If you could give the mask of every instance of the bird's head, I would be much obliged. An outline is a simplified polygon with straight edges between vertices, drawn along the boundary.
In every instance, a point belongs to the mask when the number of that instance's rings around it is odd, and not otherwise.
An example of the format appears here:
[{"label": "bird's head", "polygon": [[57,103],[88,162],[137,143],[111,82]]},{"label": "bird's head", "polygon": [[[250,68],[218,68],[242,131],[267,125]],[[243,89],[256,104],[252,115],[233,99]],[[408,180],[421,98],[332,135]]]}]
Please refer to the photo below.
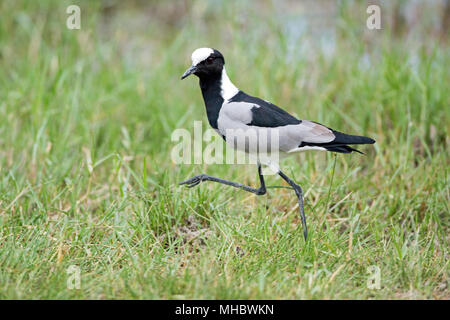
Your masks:
[{"label": "bird's head", "polygon": [[194,74],[200,78],[205,78],[217,76],[220,76],[222,72],[225,63],[223,55],[218,51],[214,49],[210,48],[198,48],[193,52],[191,57],[192,61],[192,66],[186,70],[186,71],[181,77],[182,80],[192,74]]}]

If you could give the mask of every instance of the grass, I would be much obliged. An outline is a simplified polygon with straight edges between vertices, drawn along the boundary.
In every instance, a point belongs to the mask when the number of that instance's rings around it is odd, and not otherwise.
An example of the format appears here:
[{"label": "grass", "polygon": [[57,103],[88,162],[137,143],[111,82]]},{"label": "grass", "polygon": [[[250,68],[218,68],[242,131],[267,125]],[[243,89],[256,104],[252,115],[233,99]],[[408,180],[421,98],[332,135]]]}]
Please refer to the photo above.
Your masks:
[{"label": "grass", "polygon": [[[319,51],[311,56],[295,54],[280,18],[274,15],[266,26],[260,23],[275,8],[253,10],[250,3],[195,2],[180,9],[173,3],[138,7],[138,1],[126,6],[81,0],[82,30],[67,30],[65,8],[74,1],[1,1],[0,10],[0,162],[0,298],[17,299],[325,299],[448,299],[449,193],[449,109],[450,58],[448,32],[442,41],[427,36],[415,44],[391,32],[388,25],[376,34],[363,29],[366,17],[356,4],[342,6],[338,12],[336,50],[329,58]],[[362,149],[367,155],[332,155],[313,151],[286,160],[281,167],[303,187],[310,238],[305,244],[293,190],[272,188],[266,196],[259,197],[211,183],[185,190],[176,183],[201,172],[257,186],[256,168],[249,165],[176,165],[170,161],[171,133],[177,128],[193,129],[193,120],[202,120],[206,130],[207,122],[197,80],[178,81],[194,48],[207,45],[223,51],[231,79],[248,93],[264,97],[304,119],[312,119],[344,132],[366,134],[378,142]],[[68,268],[73,265],[81,269],[81,289],[67,288]],[[369,266],[378,266],[381,276],[380,289],[368,289]],[[266,178],[269,186],[286,185],[276,176]],[[366,51],[370,54],[371,66],[360,65]]]}]

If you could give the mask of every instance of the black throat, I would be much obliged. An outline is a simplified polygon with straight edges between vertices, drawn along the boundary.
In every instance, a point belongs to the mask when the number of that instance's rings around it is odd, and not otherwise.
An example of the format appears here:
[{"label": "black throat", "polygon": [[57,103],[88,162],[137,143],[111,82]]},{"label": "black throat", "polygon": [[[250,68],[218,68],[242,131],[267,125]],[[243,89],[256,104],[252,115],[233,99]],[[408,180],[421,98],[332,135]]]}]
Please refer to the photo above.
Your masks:
[{"label": "black throat", "polygon": [[218,128],[217,124],[217,120],[219,115],[220,110],[224,101],[223,97],[221,95],[221,74],[205,77],[201,77],[199,82],[206,108],[207,115],[209,123],[214,129]]}]

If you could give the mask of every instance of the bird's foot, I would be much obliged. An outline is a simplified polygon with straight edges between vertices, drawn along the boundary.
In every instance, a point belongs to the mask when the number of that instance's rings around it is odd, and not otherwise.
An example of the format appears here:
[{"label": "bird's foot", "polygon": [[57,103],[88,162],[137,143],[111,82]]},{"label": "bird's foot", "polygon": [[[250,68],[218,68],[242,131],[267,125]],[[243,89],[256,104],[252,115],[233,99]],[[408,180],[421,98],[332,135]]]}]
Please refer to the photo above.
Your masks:
[{"label": "bird's foot", "polygon": [[203,181],[204,181],[207,176],[205,174],[201,174],[179,183],[179,185],[185,185],[189,188],[191,188],[199,184]]}]

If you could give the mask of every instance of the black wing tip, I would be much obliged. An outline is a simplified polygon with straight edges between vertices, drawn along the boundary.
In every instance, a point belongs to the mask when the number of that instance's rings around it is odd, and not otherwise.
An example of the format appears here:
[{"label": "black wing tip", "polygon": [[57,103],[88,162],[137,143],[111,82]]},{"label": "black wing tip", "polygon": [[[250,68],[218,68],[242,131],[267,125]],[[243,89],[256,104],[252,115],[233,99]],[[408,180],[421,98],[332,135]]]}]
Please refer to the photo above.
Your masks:
[{"label": "black wing tip", "polygon": [[355,152],[364,155],[364,153],[359,150],[347,145],[331,145],[329,146],[324,146],[324,147],[327,151],[339,153],[350,153]]},{"label": "black wing tip", "polygon": [[357,149],[350,147],[349,147],[352,151],[353,152],[360,153],[358,154],[365,155],[365,153]]},{"label": "black wing tip", "polygon": [[332,143],[337,144],[337,143],[344,144],[374,144],[376,141],[374,139],[367,137],[363,136],[351,135],[342,133],[337,131],[333,131],[333,133],[336,137],[334,141],[332,141]]}]

